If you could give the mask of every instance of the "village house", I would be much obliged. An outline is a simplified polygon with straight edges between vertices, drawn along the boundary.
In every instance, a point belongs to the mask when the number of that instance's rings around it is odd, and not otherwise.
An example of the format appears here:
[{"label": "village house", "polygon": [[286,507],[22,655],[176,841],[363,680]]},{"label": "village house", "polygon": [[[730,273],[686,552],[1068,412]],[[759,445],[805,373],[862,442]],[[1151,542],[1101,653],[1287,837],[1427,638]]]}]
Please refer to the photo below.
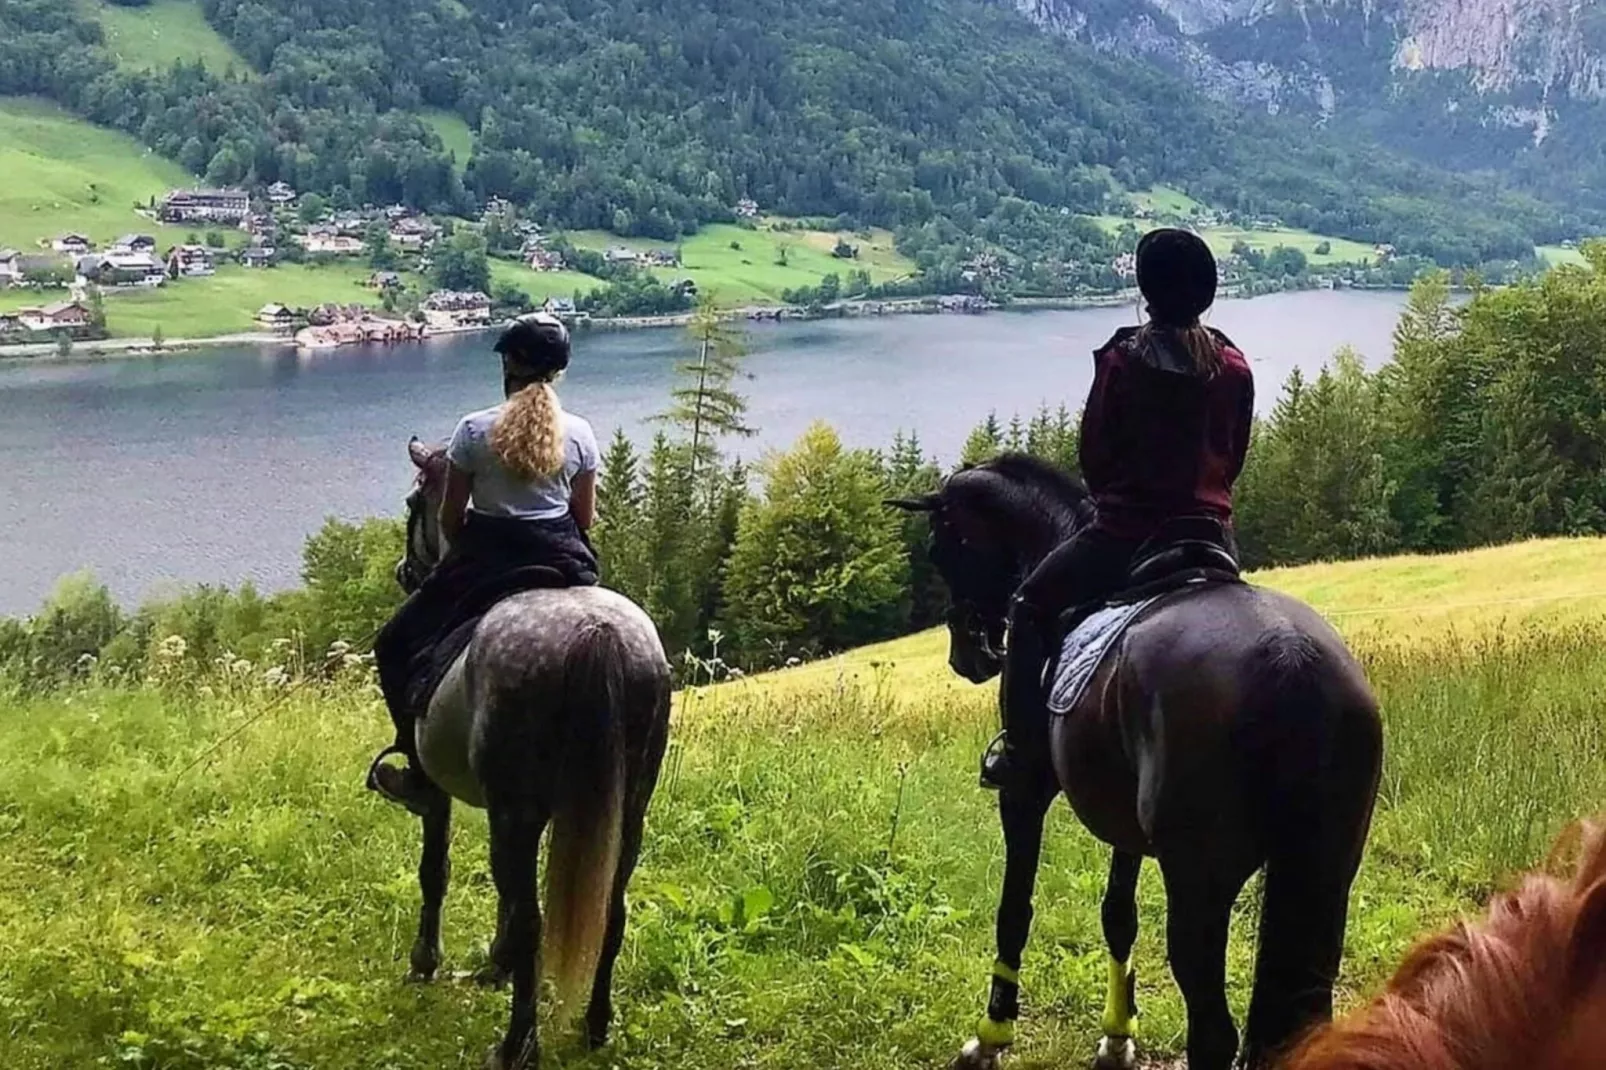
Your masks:
[{"label": "village house", "polygon": [[294,310],[281,304],[271,303],[259,310],[255,318],[258,323],[273,329],[279,330],[293,328],[301,318]]},{"label": "village house", "polygon": [[684,297],[695,298],[699,292],[695,280],[688,278],[681,278],[670,284],[669,289],[674,292]]},{"label": "village house", "polygon": [[149,235],[137,234],[128,234],[119,238],[110,246],[109,253],[154,253],[157,244],[155,238]]},{"label": "village house", "polygon": [[246,221],[245,228],[250,237],[260,244],[272,245],[278,234],[278,224],[273,215],[253,213]]},{"label": "village house", "polygon": [[575,316],[576,308],[574,301],[568,298],[549,297],[543,304],[543,310],[559,317]]},{"label": "village house", "polygon": [[668,268],[680,266],[680,256],[675,250],[657,249],[651,249],[642,254],[641,259],[647,266]]},{"label": "village house", "polygon": [[17,333],[23,330],[20,317],[17,313],[0,312],[0,337],[10,334]]},{"label": "village house", "polygon": [[753,219],[759,216],[759,207],[757,202],[749,198],[742,198],[737,203],[734,210],[737,219]]},{"label": "village house", "polygon": [[638,263],[640,259],[639,253],[626,247],[619,246],[608,249],[604,254],[604,258],[607,263],[632,264]]},{"label": "village house", "polygon": [[545,272],[563,270],[566,265],[564,257],[557,251],[538,246],[532,251],[526,254],[528,265],[533,270]]},{"label": "village house", "polygon": [[403,280],[399,273],[392,271],[380,271],[372,274],[367,281],[367,287],[376,291],[397,290],[403,288]]},{"label": "village house", "polygon": [[0,248],[0,286],[11,285],[21,281],[22,273],[20,266],[20,253],[14,249]]},{"label": "village house", "polygon": [[497,196],[493,196],[485,204],[481,218],[482,222],[490,217],[500,215],[508,215],[514,213],[514,207],[509,201]]},{"label": "village house", "polygon": [[69,233],[57,238],[52,242],[51,247],[55,252],[76,256],[87,254],[93,250],[94,244],[88,237],[77,233]]},{"label": "village house", "polygon": [[537,252],[546,248],[548,243],[547,235],[537,234],[527,236],[523,239],[520,250],[520,257],[527,260]]},{"label": "village house", "polygon": [[203,246],[186,244],[174,247],[168,251],[167,268],[170,277],[177,279],[181,277],[206,277],[215,274],[215,266],[210,251]]},{"label": "village house", "polygon": [[1394,259],[1396,252],[1396,248],[1391,244],[1380,244],[1374,247],[1374,256],[1379,263],[1386,263]]},{"label": "village house", "polygon": [[158,214],[161,221],[168,223],[182,223],[197,222],[236,225],[243,223],[251,214],[249,193],[239,189],[174,190],[164,199]]},{"label": "village house", "polygon": [[1130,278],[1135,276],[1136,264],[1136,255],[1129,252],[1118,255],[1111,263],[1112,270],[1119,276],[1123,278]]},{"label": "village house", "polygon": [[364,305],[354,303],[349,305],[334,303],[325,303],[314,308],[307,313],[307,321],[314,326],[328,326],[338,323],[359,322],[367,318],[369,311]]},{"label": "village house", "polygon": [[276,257],[276,252],[274,248],[257,245],[253,245],[242,250],[239,255],[240,263],[246,268],[267,268],[274,264]]},{"label": "village house", "polygon": [[389,228],[390,241],[400,248],[410,250],[422,249],[433,243],[438,234],[438,228],[427,220],[415,217],[408,217],[395,220]]},{"label": "village house", "polygon": [[105,254],[80,258],[76,266],[79,285],[93,284],[106,288],[159,287],[166,281],[167,273],[161,261],[148,252],[110,252]]},{"label": "village house", "polygon": [[364,213],[355,211],[349,211],[336,214],[329,224],[337,234],[360,238],[365,235],[369,224],[374,217]]},{"label": "village house", "polygon": [[297,199],[297,192],[287,184],[281,181],[276,181],[267,187],[267,198],[275,207],[287,207],[293,205]]},{"label": "village house", "polygon": [[430,330],[448,330],[489,325],[491,320],[491,299],[482,292],[466,292],[438,291],[426,297],[420,309]]},{"label": "village house", "polygon": [[333,225],[319,224],[309,228],[305,234],[296,236],[295,240],[310,254],[357,255],[363,251],[363,243],[359,238],[340,233]]},{"label": "village house", "polygon": [[87,327],[91,318],[90,310],[79,301],[56,302],[41,308],[27,308],[19,310],[18,319],[23,327],[32,331],[45,331],[60,330],[77,331]]}]

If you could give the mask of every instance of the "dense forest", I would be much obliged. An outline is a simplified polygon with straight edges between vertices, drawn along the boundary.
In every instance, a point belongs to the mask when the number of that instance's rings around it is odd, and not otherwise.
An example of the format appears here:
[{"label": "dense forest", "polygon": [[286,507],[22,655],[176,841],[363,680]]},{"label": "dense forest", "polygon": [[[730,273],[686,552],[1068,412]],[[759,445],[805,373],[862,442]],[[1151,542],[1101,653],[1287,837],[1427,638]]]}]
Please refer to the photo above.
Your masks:
[{"label": "dense forest", "polygon": [[[1394,360],[1372,373],[1344,352],[1316,377],[1290,376],[1273,411],[1257,425],[1237,494],[1236,524],[1246,564],[1257,567],[1410,552],[1439,552],[1542,536],[1606,534],[1606,385],[1598,366],[1606,344],[1606,242],[1586,247],[1591,268],[1569,268],[1453,304],[1444,274],[1420,279],[1396,329]],[[701,313],[693,329],[709,347],[709,365],[690,364],[666,409],[664,430],[642,449],[617,433],[604,457],[595,541],[608,583],[648,609],[686,678],[784,664],[924,628],[940,621],[946,596],[927,557],[927,521],[886,509],[882,499],[932,490],[944,474],[913,435],[897,435],[888,450],[849,449],[823,424],[753,469],[724,452],[748,429],[739,392],[741,337],[715,317]],[[331,521],[306,544],[303,589],[270,596],[206,588],[126,614],[91,580],[73,580],[30,621],[0,620],[0,686],[39,687],[91,670],[138,676],[182,656],[200,668],[237,655],[256,660],[274,643],[294,645],[299,664],[316,668],[331,649],[339,660],[361,649],[402,597],[392,574],[403,540],[399,518],[354,525]],[[1025,419],[988,419],[972,435],[962,458],[973,463],[1008,449],[1030,452],[1075,470],[1078,419],[1064,408]]]},{"label": "dense forest", "polygon": [[[100,45],[100,26],[76,7],[47,0],[0,0],[0,93],[43,93],[96,121],[130,132],[215,183],[285,181],[343,204],[396,202],[464,215],[494,195],[509,198],[550,224],[669,239],[730,215],[737,200],[750,196],[768,212],[888,226],[927,272],[952,272],[966,252],[991,245],[1070,276],[1109,260],[1109,238],[1079,214],[1117,209],[1121,190],[1176,184],[1217,208],[1395,247],[1453,267],[1529,258],[1534,244],[1572,237],[1601,221],[1573,209],[1392,157],[1364,143],[1215,106],[1169,74],[1044,34],[1005,5],[972,0],[541,0],[357,0],[337,5],[278,0],[202,0],[206,16],[252,68],[221,73],[181,64],[165,72],[120,71]],[[422,110],[451,110],[476,130],[476,153],[460,176]]]}]

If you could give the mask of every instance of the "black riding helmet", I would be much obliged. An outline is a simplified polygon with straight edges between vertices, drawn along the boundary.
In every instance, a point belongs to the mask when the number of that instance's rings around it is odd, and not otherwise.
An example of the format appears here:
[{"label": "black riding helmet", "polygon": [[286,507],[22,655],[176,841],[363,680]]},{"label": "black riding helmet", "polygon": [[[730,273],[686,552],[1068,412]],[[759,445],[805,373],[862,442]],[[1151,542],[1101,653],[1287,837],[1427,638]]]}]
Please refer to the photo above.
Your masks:
[{"label": "black riding helmet", "polygon": [[502,333],[493,348],[502,357],[504,373],[509,378],[525,380],[551,380],[567,368],[570,360],[570,337],[567,327],[557,317],[545,312],[537,312],[519,318]]},{"label": "black riding helmet", "polygon": [[1139,287],[1147,303],[1151,319],[1160,324],[1178,327],[1191,327],[1214,302],[1218,281],[1216,261],[1207,245],[1197,234],[1181,229],[1164,228],[1151,231],[1140,240],[1136,254],[1136,272]]}]

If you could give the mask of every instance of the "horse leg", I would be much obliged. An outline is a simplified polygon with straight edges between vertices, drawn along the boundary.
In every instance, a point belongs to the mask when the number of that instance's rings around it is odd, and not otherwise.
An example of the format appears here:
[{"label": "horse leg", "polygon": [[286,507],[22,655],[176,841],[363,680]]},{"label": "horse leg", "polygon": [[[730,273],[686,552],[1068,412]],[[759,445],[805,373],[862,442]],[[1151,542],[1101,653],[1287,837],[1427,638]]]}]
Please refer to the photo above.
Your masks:
[{"label": "horse leg", "polygon": [[1171,968],[1185,1001],[1187,1016],[1187,1064],[1190,1070],[1230,1070],[1238,1049],[1238,1036],[1226,997],[1226,954],[1231,907],[1244,882],[1226,880],[1208,864],[1190,859],[1179,860],[1162,855],[1160,861],[1168,900],[1167,945]]},{"label": "horse leg", "polygon": [[449,845],[451,814],[451,797],[431,784],[428,790],[422,819],[423,844],[418,874],[422,897],[419,927],[410,956],[410,980],[430,981],[438,970],[441,954],[441,912],[450,877]]},{"label": "horse leg", "polygon": [[1109,975],[1101,1037],[1095,1066],[1096,1070],[1129,1070],[1136,1065],[1137,1008],[1135,998],[1136,974],[1130,958],[1138,933],[1136,894],[1143,857],[1117,850],[1112,853],[1111,865],[1102,907],[1102,924],[1109,954]]},{"label": "horse leg", "polygon": [[1254,984],[1245,1032],[1245,1065],[1251,1068],[1272,1066],[1307,1029],[1332,1019],[1333,993],[1341,963],[1351,888],[1363,858],[1376,790],[1365,790],[1366,761],[1347,764],[1349,768],[1362,770],[1350,791],[1328,791],[1309,806],[1292,808],[1272,844],[1267,865]]},{"label": "horse leg", "polygon": [[510,1019],[506,1037],[486,1062],[487,1070],[517,1070],[538,1065],[538,1045],[535,1031],[537,988],[540,977],[541,920],[536,885],[536,866],[540,839],[549,815],[528,801],[511,802],[491,799],[488,806],[491,841],[491,870],[506,921],[502,939],[512,971],[513,986]]},{"label": "horse leg", "polygon": [[614,968],[622,944],[627,922],[626,891],[640,853],[646,805],[643,798],[639,804],[635,802],[625,816],[619,855],[609,912],[608,926],[593,982],[592,992],[585,1016],[587,1042],[593,1049],[606,1043],[613,1013],[611,994]]},{"label": "horse leg", "polygon": [[1006,857],[1004,883],[996,919],[997,957],[994,964],[988,1008],[975,1036],[963,1047],[954,1070],[988,1070],[997,1065],[1001,1053],[1013,1044],[1019,1009],[1019,972],[1033,914],[1032,898],[1039,864],[1046,811],[1059,790],[1047,772],[1033,788],[1009,787],[999,793],[999,810],[1005,838]]},{"label": "horse leg", "polygon": [[506,983],[512,974],[513,964],[509,954],[508,923],[508,909],[499,897],[495,935],[488,950],[488,960],[476,973],[474,979],[477,984],[488,987],[499,987]]}]

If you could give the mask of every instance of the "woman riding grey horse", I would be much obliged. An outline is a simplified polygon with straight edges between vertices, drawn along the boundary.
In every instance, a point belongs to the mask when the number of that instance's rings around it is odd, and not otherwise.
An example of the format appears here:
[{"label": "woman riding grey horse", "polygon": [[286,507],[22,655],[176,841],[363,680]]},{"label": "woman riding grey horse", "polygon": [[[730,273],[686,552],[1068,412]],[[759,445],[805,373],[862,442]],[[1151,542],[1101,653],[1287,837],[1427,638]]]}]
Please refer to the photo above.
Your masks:
[{"label": "woman riding grey horse", "polygon": [[[567,327],[555,317],[541,313],[517,321],[500,336],[495,349],[501,355],[505,402],[461,418],[443,457],[422,468],[422,482],[438,495],[440,539],[449,549],[439,567],[423,580],[376,637],[374,653],[382,690],[395,728],[395,741],[376,759],[369,778],[370,788],[416,811],[424,786],[413,745],[413,724],[423,697],[410,685],[422,677],[425,686],[433,682],[427,664],[419,664],[431,642],[501,597],[533,584],[537,568],[551,571],[551,586],[584,586],[598,582],[598,566],[584,535],[594,520],[598,450],[593,430],[585,420],[562,409],[552,384],[571,362]],[[378,763],[391,752],[405,755],[408,764],[399,768]]]},{"label": "woman riding grey horse", "polygon": [[[531,337],[568,340],[544,320],[511,329],[502,342],[514,423],[473,415],[459,429],[456,460],[412,440],[408,452],[419,473],[408,499],[407,548],[397,578],[414,593],[414,614],[420,589],[440,599],[466,582],[480,585],[444,613],[468,616],[471,635],[427,697],[427,709],[398,741],[412,760],[400,798],[422,818],[424,836],[419,875],[423,901],[410,967],[415,979],[430,980],[440,964],[440,916],[449,876],[448,848],[452,799],[488,810],[490,863],[500,905],[489,978],[513,982],[508,1030],[486,1064],[493,1070],[539,1066],[536,1030],[537,984],[544,968],[554,984],[560,1026],[584,1004],[586,1041],[605,1042],[612,1018],[611,982],[626,923],[625,892],[639,855],[645,814],[657,782],[668,735],[672,675],[658,633],[639,605],[592,582],[555,589],[515,589],[518,583],[454,559],[462,547],[510,547],[549,572],[565,559],[549,552],[551,527],[535,527],[525,542],[472,513],[444,562],[442,520],[462,515],[463,473],[474,501],[540,514],[567,484],[589,523],[588,461],[571,423],[564,438],[553,437],[548,419],[560,414],[549,388],[553,358],[532,357]],[[566,475],[536,486],[481,478],[499,453],[537,458]],[[537,906],[535,882],[540,839],[551,823],[545,910]]]}]

